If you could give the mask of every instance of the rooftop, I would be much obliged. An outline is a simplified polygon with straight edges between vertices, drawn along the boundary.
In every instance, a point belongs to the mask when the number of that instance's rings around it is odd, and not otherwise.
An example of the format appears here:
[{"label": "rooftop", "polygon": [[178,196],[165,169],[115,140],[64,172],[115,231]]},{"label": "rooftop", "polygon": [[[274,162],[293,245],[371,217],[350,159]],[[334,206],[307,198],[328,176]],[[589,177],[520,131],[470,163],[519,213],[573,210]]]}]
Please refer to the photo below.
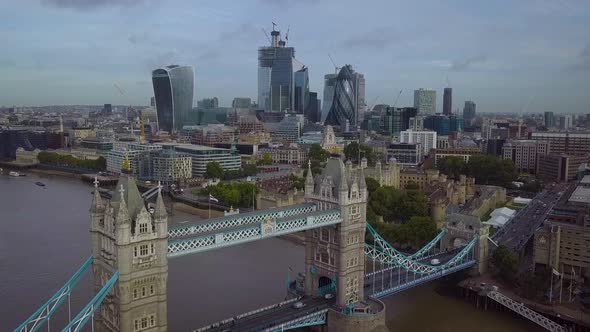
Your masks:
[{"label": "rooftop", "polygon": [[160,145],[164,147],[171,147],[178,148],[186,150],[199,151],[229,151],[229,149],[219,148],[200,145],[189,144],[167,143],[158,143],[158,145]]},{"label": "rooftop", "polygon": [[585,175],[580,182],[581,185],[590,185],[590,175]]},{"label": "rooftop", "polygon": [[568,200],[568,202],[574,202],[581,203],[590,204],[590,187],[586,187],[578,186],[574,191]]}]

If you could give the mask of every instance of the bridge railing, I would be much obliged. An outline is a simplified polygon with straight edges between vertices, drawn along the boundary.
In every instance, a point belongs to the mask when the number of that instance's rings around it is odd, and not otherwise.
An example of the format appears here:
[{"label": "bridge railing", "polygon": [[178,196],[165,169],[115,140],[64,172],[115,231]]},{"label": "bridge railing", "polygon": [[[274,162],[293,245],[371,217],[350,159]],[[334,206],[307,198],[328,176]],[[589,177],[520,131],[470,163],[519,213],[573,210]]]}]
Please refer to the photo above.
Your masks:
[{"label": "bridge railing", "polygon": [[340,210],[335,209],[331,210],[320,211],[302,216],[295,215],[291,218],[285,218],[277,220],[276,222],[262,223],[256,226],[212,234],[199,237],[170,241],[168,245],[168,257],[174,257],[224,247],[282,235],[319,227],[337,224],[341,222]]},{"label": "bridge railing", "polygon": [[269,209],[248,213],[232,215],[214,219],[210,222],[202,224],[198,224],[184,225],[171,228],[168,233],[170,238],[176,238],[219,230],[264,222],[269,218],[275,219],[293,216],[312,212],[316,210],[316,206],[313,204],[299,204],[301,205],[292,206],[285,208]]},{"label": "bridge railing", "polygon": [[399,255],[404,256],[410,259],[416,259],[422,257],[426,253],[427,253],[440,241],[447,231],[446,229],[441,230],[439,234],[428,243],[416,252],[412,254],[407,254],[400,251],[396,249],[384,239],[378,233],[371,225],[367,223],[367,229],[375,241],[375,243],[379,242],[382,245],[387,247],[389,252],[393,253],[395,255]]},{"label": "bridge railing", "polygon": [[116,272],[103,287],[95,296],[79,313],[61,332],[77,332],[81,330],[89,320],[94,317],[94,313],[100,306],[105,298],[118,280],[119,274],[120,273]]},{"label": "bridge railing", "polygon": [[25,321],[12,332],[33,332],[38,330],[53,314],[67,298],[68,300],[68,313],[71,314],[70,301],[69,303],[72,290],[76,287],[80,280],[86,273],[93,262],[93,258],[91,255],[68,281],[65,285],[58,290],[52,297]]},{"label": "bridge railing", "polygon": [[236,320],[245,318],[265,311],[270,310],[294,303],[300,300],[302,297],[298,297],[291,299],[272,305],[257,309],[251,311],[246,313],[241,314],[235,317],[230,318],[217,322],[211,324],[207,326],[194,330],[193,332],[203,332],[229,324],[230,324]]}]

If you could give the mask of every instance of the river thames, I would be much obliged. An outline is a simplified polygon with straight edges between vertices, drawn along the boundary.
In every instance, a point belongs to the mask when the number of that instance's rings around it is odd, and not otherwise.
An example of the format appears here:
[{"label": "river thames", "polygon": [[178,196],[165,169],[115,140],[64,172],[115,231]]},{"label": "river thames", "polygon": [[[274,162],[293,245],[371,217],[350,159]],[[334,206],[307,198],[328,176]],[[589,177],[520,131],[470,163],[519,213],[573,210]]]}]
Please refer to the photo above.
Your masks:
[{"label": "river thames", "polygon": [[[77,179],[31,174],[27,177],[13,178],[3,174],[0,178],[0,331],[12,330],[34,311],[68,280],[90,254],[89,211],[92,187]],[[168,295],[168,331],[188,331],[245,312],[281,301],[285,298],[289,266],[295,271],[303,271],[304,253],[303,247],[281,239],[271,239],[169,260]],[[517,332],[538,330],[535,325],[506,313],[477,311],[474,306],[454,297],[440,295],[436,290],[437,283],[431,283],[386,299],[387,311],[387,324],[391,331],[498,331]],[[73,316],[92,298],[91,272],[79,284],[72,297]],[[61,329],[67,316],[67,304],[51,322],[52,331]],[[175,224],[197,217],[183,213],[176,213],[172,218]],[[36,180],[44,182],[46,187],[35,186]]]}]

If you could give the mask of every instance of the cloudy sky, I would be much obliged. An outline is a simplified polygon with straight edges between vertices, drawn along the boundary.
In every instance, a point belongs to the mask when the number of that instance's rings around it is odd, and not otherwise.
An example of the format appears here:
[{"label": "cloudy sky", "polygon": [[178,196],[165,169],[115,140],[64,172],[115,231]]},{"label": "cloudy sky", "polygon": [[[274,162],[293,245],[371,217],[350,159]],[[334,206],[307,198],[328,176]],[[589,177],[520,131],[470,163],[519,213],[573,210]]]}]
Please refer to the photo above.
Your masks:
[{"label": "cloudy sky", "polygon": [[[366,76],[367,103],[393,103],[398,91],[403,90],[398,106],[412,105],[414,88],[424,87],[438,89],[438,108],[442,103],[442,89],[448,82],[454,91],[454,108],[461,107],[466,99],[475,100],[479,111],[519,111],[528,104],[527,111],[590,112],[590,0],[496,0],[492,1],[448,0],[399,1],[301,0],[22,0],[0,2],[0,105],[95,104],[147,104],[152,93],[150,71],[156,67],[173,63],[194,65],[196,74],[196,98],[219,96],[222,105],[229,105],[234,96],[256,97],[257,91],[257,47],[268,43],[262,29],[271,30],[271,21],[278,23],[284,32],[290,26],[289,45],[296,47],[296,57],[310,68],[311,89],[322,93],[323,75],[334,70],[327,54],[339,65],[349,63]],[[114,82],[126,91],[122,97],[114,87]]]}]

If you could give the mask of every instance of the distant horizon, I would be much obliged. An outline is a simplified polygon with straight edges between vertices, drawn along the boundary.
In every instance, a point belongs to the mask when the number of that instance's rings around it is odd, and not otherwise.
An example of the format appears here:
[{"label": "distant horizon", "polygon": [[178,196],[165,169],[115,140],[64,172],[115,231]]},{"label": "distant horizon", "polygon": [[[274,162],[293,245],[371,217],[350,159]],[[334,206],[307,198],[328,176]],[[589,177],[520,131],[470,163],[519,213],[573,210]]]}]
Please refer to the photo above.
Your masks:
[{"label": "distant horizon", "polygon": [[[190,65],[195,69],[195,100],[216,96],[224,106],[235,97],[247,96],[256,102],[257,90],[257,48],[269,44],[262,30],[271,31],[271,22],[277,22],[283,36],[289,31],[289,46],[295,47],[295,57],[309,68],[310,89],[323,98],[323,75],[335,72],[329,56],[339,65],[352,64],[354,69],[366,77],[366,104],[393,104],[398,92],[404,90],[397,105],[413,106],[413,90],[429,87],[437,91],[437,112],[442,111],[443,87],[453,88],[453,108],[462,110],[465,100],[474,100],[479,112],[517,113],[531,109],[575,114],[590,112],[590,96],[588,92],[590,70],[590,3],[576,0],[526,0],[515,2],[504,0],[477,4],[464,0],[441,3],[433,0],[417,3],[400,3],[382,0],[367,5],[347,0],[254,0],[236,3],[226,0],[193,2],[188,0],[166,1],[145,0],[129,1],[96,0],[90,1],[33,0],[25,2],[0,3],[0,34],[3,38],[3,51],[0,55],[0,105],[100,105],[105,103],[143,105],[152,95],[151,70],[171,64]],[[114,88],[114,83],[125,91],[122,95]]]}]

